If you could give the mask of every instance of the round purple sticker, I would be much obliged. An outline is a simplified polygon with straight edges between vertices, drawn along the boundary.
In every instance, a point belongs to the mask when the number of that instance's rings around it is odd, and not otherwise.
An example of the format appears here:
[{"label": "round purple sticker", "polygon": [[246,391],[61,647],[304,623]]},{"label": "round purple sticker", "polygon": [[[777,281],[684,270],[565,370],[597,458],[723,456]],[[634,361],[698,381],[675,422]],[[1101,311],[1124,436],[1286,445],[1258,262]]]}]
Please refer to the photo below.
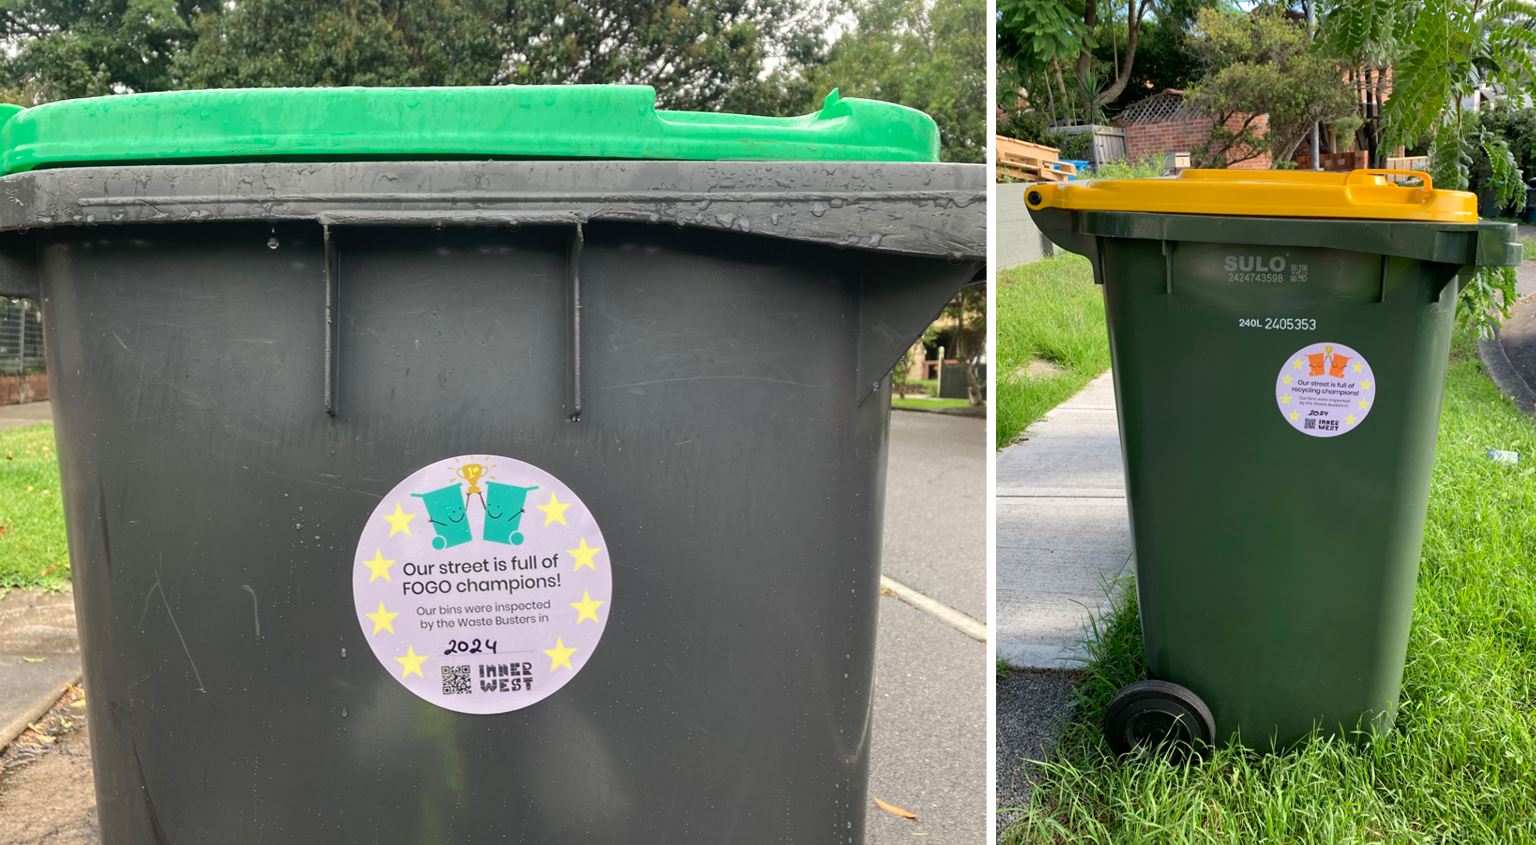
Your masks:
[{"label": "round purple sticker", "polygon": [[502,713],[529,706],[555,693],[581,670],[599,643],[611,609],[612,580],[605,541],[591,513],[572,490],[544,470],[511,457],[467,454],[439,461],[410,474],[383,498],[363,528],[354,563],[354,602],[362,630],[382,667],[411,692],[429,702],[461,713]]},{"label": "round purple sticker", "polygon": [[1280,413],[1295,430],[1314,437],[1333,437],[1356,429],[1369,414],[1374,404],[1377,387],[1372,369],[1364,357],[1351,347],[1335,342],[1319,342],[1304,347],[1286,359],[1276,380],[1276,400]]}]

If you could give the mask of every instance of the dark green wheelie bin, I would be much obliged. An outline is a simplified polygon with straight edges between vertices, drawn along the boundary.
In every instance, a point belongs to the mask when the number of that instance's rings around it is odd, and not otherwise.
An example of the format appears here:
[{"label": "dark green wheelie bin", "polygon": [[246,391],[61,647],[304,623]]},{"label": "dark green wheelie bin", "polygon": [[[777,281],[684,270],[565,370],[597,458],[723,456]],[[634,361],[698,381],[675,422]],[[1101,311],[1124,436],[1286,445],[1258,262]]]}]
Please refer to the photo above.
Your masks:
[{"label": "dark green wheelie bin", "polygon": [[[1105,717],[1106,736],[1117,752],[1172,737],[1269,749],[1290,745],[1317,727],[1327,734],[1391,728],[1404,662],[1452,324],[1461,280],[1479,265],[1516,265],[1522,258],[1513,225],[1478,222],[1474,194],[1434,189],[1426,173],[1372,170],[1336,173],[1190,170],[1173,179],[1104,181],[1035,186],[1025,200],[1039,227],[1057,244],[1089,257],[1105,300],[1136,563],[1136,581],[1149,679],[1121,690]],[[1407,174],[1420,182],[1410,187],[1393,180]]]}]

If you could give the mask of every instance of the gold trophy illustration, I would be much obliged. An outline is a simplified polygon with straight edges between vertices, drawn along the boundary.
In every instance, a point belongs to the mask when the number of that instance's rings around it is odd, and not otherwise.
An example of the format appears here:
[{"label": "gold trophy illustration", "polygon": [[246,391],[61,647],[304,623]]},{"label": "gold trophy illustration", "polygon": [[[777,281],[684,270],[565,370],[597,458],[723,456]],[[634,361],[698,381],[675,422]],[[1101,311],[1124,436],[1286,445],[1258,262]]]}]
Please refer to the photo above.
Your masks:
[{"label": "gold trophy illustration", "polygon": [[482,464],[474,463],[468,463],[460,466],[457,470],[457,475],[469,483],[465,496],[466,505],[470,497],[477,496],[481,498],[483,509],[485,505],[485,500],[479,481],[486,475],[487,467]]}]

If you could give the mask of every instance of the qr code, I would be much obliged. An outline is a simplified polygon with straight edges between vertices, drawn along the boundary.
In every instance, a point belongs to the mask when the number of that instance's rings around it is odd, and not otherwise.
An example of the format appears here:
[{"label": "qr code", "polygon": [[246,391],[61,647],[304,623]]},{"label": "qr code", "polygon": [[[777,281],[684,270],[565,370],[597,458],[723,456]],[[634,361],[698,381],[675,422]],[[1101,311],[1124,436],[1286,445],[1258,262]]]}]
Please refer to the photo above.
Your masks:
[{"label": "qr code", "polygon": [[[1317,420],[1310,418],[1304,419],[1304,428],[1307,430],[1312,430],[1316,428]],[[445,677],[446,675],[446,670],[450,667],[445,667]],[[446,686],[446,679],[445,684]]]},{"label": "qr code", "polygon": [[1308,265],[1304,264],[1291,264],[1291,281],[1295,283],[1304,283],[1308,282]]},{"label": "qr code", "polygon": [[442,690],[443,695],[459,695],[468,694],[472,692],[470,665],[464,665],[454,666],[448,665],[441,666]]}]

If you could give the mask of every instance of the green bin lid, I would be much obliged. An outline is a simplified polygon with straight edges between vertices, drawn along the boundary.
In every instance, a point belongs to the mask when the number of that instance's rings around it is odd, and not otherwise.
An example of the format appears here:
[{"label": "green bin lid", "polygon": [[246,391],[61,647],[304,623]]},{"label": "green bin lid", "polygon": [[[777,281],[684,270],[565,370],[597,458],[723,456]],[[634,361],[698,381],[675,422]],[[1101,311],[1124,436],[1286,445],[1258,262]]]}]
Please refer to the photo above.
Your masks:
[{"label": "green bin lid", "polygon": [[47,167],[134,162],[207,162],[299,160],[572,159],[870,161],[937,162],[939,141],[936,123],[922,112],[890,103],[828,95],[820,111],[794,118],[656,110],[654,89],[648,86],[595,85],[409,88],[224,89],[119,95],[56,102],[30,108],[0,105],[0,172],[7,174]]}]

